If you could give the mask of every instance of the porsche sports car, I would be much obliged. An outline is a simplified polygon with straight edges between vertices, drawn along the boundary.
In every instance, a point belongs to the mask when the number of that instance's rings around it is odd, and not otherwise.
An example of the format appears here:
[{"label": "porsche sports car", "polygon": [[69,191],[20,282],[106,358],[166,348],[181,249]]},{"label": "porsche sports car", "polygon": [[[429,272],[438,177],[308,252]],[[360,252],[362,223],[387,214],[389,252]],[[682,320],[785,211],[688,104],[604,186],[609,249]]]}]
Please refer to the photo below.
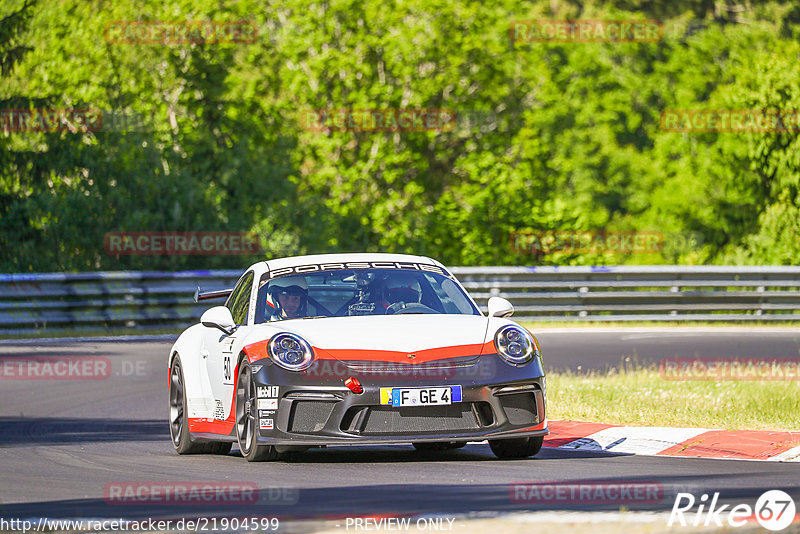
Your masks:
[{"label": "porsche sports car", "polygon": [[417,449],[432,451],[462,447],[469,441],[488,440],[492,451],[500,458],[522,458],[537,454],[547,433],[545,373],[538,341],[529,331],[507,318],[514,312],[510,302],[496,296],[488,300],[489,317],[483,315],[461,284],[439,261],[414,255],[358,253],[299,256],[259,262],[245,271],[234,288],[195,293],[196,300],[227,298],[225,305],[208,309],[197,323],[183,332],[169,353],[169,394],[171,438],[178,453],[229,453],[234,442],[248,461],[277,459],[281,453],[323,446],[412,443]]}]

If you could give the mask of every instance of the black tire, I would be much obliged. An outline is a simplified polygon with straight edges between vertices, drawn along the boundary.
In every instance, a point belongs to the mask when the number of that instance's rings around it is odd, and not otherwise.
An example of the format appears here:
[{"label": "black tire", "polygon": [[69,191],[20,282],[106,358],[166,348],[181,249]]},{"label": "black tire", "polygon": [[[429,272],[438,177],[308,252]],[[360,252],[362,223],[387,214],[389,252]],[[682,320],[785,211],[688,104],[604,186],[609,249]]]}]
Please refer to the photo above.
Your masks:
[{"label": "black tire", "polygon": [[433,452],[457,449],[466,446],[467,442],[422,442],[420,443],[412,443],[413,447],[418,451],[423,452]]},{"label": "black tire", "polygon": [[246,360],[242,360],[239,366],[239,373],[237,377],[235,409],[236,419],[236,431],[240,452],[245,459],[250,462],[275,460],[280,456],[273,445],[257,445],[256,441],[258,430],[256,422],[257,406],[256,386],[252,378],[252,372],[249,364]]},{"label": "black tire", "polygon": [[196,454],[209,452],[209,445],[217,445],[213,443],[196,442],[192,440],[188,425],[188,414],[186,408],[186,396],[184,378],[180,358],[176,355],[172,362],[170,370],[169,405],[169,411],[170,432],[173,445],[178,454]]},{"label": "black tire", "polygon": [[543,443],[543,436],[538,436],[534,437],[510,439],[504,440],[489,440],[489,444],[492,451],[499,459],[515,459],[526,458],[538,454],[542,447]]}]

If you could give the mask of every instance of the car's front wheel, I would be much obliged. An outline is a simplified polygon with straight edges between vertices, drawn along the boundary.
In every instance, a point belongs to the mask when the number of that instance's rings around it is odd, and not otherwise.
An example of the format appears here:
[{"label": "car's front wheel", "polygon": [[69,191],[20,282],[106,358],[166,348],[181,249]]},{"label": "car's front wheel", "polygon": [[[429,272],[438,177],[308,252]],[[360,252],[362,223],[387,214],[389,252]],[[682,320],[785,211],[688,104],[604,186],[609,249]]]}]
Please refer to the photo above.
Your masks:
[{"label": "car's front wheel", "polygon": [[534,437],[509,439],[505,440],[489,440],[489,444],[492,451],[499,459],[518,459],[533,456],[539,453],[543,444],[543,436],[536,436]]},{"label": "car's front wheel", "polygon": [[280,456],[273,445],[257,445],[258,419],[256,388],[249,363],[244,359],[241,364],[237,380],[236,401],[235,405],[236,415],[236,427],[238,443],[242,455],[248,462],[273,460]]}]

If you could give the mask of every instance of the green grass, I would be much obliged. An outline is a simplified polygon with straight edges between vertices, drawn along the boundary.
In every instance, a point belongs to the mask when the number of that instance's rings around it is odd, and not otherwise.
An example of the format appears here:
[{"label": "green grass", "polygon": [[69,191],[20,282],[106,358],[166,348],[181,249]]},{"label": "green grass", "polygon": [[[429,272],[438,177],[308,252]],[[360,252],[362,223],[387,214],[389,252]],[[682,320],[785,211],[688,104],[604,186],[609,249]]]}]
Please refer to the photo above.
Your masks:
[{"label": "green grass", "polygon": [[666,426],[742,430],[785,430],[800,431],[800,380],[776,381],[685,381],[665,380],[659,375],[658,368],[613,369],[602,373],[551,372],[547,374],[548,419],[586,421],[641,426]]}]

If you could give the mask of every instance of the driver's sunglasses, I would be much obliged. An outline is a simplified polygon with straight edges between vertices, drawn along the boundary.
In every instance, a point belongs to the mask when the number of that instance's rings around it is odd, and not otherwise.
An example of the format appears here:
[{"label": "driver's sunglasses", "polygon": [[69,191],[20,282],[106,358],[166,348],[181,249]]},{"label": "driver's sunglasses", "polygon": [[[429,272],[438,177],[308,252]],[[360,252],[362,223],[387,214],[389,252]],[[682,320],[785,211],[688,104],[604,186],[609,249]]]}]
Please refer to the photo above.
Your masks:
[{"label": "driver's sunglasses", "polygon": [[419,296],[419,292],[413,289],[409,288],[392,288],[387,291],[387,296],[389,301],[394,302],[402,301],[404,302],[417,301]]}]

